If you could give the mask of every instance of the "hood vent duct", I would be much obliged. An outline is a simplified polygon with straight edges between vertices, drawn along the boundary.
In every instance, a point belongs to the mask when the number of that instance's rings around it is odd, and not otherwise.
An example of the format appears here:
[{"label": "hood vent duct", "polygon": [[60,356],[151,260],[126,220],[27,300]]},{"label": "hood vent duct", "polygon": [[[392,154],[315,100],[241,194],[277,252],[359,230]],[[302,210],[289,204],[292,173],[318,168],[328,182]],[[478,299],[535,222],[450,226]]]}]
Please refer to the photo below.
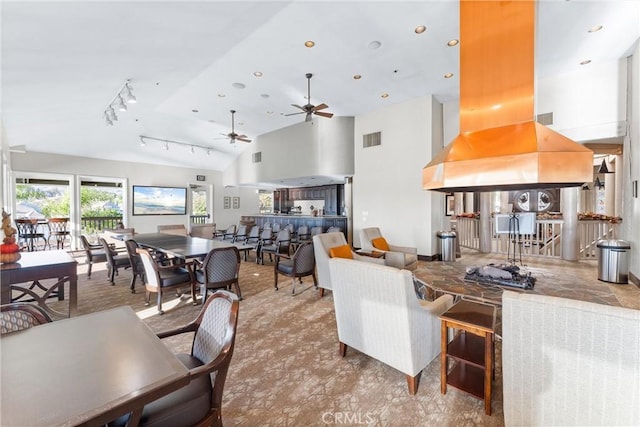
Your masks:
[{"label": "hood vent duct", "polygon": [[460,1],[460,134],[423,169],[423,189],[443,192],[466,191],[489,191],[582,186],[586,182],[591,182],[593,174],[593,151],[534,121],[534,69],[535,1]]}]

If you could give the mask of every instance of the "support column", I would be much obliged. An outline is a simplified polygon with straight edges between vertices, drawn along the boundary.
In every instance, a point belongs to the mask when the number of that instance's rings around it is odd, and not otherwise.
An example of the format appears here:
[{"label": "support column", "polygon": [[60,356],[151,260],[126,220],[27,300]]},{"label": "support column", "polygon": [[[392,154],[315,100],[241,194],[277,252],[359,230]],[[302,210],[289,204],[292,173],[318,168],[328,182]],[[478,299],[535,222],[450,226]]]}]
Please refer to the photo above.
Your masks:
[{"label": "support column", "polygon": [[472,192],[468,192],[464,193],[465,200],[464,205],[464,212],[474,212],[474,193]]},{"label": "support column", "polygon": [[562,240],[561,255],[564,260],[574,261],[578,260],[579,243],[578,226],[578,194],[579,188],[562,188],[560,196],[560,206],[563,217]]},{"label": "support column", "polygon": [[618,217],[622,217],[622,210],[623,188],[623,169],[622,164],[623,160],[623,156],[619,155],[615,155],[615,171],[614,178],[615,183],[614,200],[614,210],[613,214]]},{"label": "support column", "polygon": [[604,190],[605,194],[604,201],[605,201],[604,210],[605,215],[614,216],[616,199],[615,195],[616,191],[616,173],[608,173],[604,175]]},{"label": "support column", "polygon": [[501,203],[500,201],[501,206],[500,211],[502,213],[510,213],[514,209],[509,209],[509,192],[507,191],[501,191],[500,193]]},{"label": "support column", "polygon": [[492,253],[491,225],[491,197],[492,193],[488,192],[482,192],[480,195],[480,213],[479,236],[479,248],[481,253]]},{"label": "support column", "polygon": [[454,194],[454,215],[458,215],[464,212],[464,193],[462,192],[457,192],[455,193]]}]

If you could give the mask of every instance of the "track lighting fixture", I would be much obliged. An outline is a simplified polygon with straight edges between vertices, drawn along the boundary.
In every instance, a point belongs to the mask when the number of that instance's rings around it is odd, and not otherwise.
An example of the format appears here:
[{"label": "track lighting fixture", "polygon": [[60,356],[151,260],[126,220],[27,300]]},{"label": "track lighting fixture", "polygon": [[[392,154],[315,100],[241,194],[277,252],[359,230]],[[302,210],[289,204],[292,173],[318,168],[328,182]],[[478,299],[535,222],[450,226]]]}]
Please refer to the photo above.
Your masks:
[{"label": "track lighting fixture", "polygon": [[186,147],[191,154],[196,154],[196,149],[200,149],[204,151],[207,155],[211,155],[214,150],[210,147],[189,143],[171,140],[152,137],[140,135],[140,145],[144,147],[148,145],[146,144],[153,141],[159,143],[163,150],[169,150],[170,144],[178,146],[182,146]]},{"label": "track lighting fixture", "polygon": [[125,80],[125,81],[107,107],[104,111],[104,118],[107,125],[113,125],[113,122],[118,120],[114,107],[123,112],[127,112],[127,103],[136,103],[137,99],[133,94],[130,80]]}]

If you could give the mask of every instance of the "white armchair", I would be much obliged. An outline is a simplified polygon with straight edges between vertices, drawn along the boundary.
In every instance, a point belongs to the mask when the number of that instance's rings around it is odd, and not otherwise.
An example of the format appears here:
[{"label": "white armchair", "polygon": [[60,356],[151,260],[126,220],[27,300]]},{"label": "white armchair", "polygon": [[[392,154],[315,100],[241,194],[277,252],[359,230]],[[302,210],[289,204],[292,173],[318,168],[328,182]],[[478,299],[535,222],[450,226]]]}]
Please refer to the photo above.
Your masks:
[{"label": "white armchair", "polygon": [[452,295],[443,295],[433,302],[419,303],[415,293],[412,273],[407,270],[333,257],[329,262],[341,356],[345,356],[347,347],[351,347],[404,373],[406,376],[410,395],[416,393],[421,372],[440,352],[441,336],[441,323],[438,317],[454,304]]},{"label": "white armchair", "polygon": [[373,250],[381,252],[385,252],[386,265],[393,266],[400,269],[415,270],[417,267],[417,248],[394,245],[387,242],[389,250],[385,250],[381,248],[375,247],[372,241],[375,239],[383,237],[378,226],[360,229],[360,243],[363,250]]},{"label": "white armchair", "polygon": [[[330,249],[346,245],[348,245],[343,232],[332,232],[330,233],[323,233],[314,235],[312,239],[314,247],[318,285],[320,289],[320,295],[322,298],[325,289],[332,290],[332,285],[328,262],[330,258]],[[359,255],[352,251],[351,252],[353,259],[378,264],[384,264],[385,260]]]}]

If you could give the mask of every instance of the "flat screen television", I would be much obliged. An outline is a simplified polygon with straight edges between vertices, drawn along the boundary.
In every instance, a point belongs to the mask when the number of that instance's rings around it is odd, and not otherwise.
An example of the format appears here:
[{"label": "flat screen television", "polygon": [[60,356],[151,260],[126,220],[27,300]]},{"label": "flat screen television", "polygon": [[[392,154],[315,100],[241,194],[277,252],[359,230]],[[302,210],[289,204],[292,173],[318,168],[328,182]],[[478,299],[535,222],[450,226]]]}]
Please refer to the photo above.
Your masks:
[{"label": "flat screen television", "polygon": [[133,215],[187,215],[187,189],[180,187],[138,186],[140,185],[133,185]]},{"label": "flat screen television", "polygon": [[[536,226],[536,212],[519,212],[521,213],[507,214],[495,214],[495,234],[517,234],[521,235],[530,234],[528,235],[535,234]],[[516,224],[515,219],[517,219],[517,223],[518,229],[516,230]]]}]

